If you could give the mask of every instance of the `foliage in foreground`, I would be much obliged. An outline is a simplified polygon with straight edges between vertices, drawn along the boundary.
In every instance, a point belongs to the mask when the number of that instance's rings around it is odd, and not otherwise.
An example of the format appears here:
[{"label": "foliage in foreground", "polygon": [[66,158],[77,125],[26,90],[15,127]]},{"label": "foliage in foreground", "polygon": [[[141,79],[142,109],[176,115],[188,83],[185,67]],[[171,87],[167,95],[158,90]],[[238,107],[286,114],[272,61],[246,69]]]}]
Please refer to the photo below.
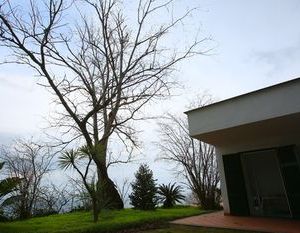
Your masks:
[{"label": "foliage in foreground", "polygon": [[52,161],[54,154],[52,147],[51,147],[46,144],[30,139],[15,139],[11,144],[1,147],[0,156],[5,163],[5,172],[11,176],[15,177],[14,179],[19,181],[7,204],[5,213],[8,218],[27,219],[36,215],[49,214],[57,211],[54,207],[54,199],[50,206],[46,200],[50,198],[48,190],[45,190],[50,188],[44,181],[45,177],[52,169]]},{"label": "foliage in foreground", "polygon": [[107,211],[103,211],[100,215],[99,223],[94,223],[91,218],[91,213],[87,212],[79,212],[55,215],[44,217],[38,217],[23,221],[18,221],[6,223],[0,223],[0,232],[3,233],[73,233],[91,233],[114,232],[126,229],[139,228],[149,224],[160,223],[175,219],[205,213],[201,210],[193,207],[178,207],[171,209],[158,209],[154,211],[144,211],[128,209],[119,211],[115,210]]},{"label": "foliage in foreground", "polygon": [[[6,219],[3,214],[2,208],[6,205],[12,200],[18,196],[12,196],[8,197],[9,194],[13,192],[18,184],[20,183],[21,179],[16,177],[10,177],[2,180],[0,180],[0,221],[3,220],[3,221],[6,220]],[[0,162],[0,172],[4,165],[4,162]]]}]

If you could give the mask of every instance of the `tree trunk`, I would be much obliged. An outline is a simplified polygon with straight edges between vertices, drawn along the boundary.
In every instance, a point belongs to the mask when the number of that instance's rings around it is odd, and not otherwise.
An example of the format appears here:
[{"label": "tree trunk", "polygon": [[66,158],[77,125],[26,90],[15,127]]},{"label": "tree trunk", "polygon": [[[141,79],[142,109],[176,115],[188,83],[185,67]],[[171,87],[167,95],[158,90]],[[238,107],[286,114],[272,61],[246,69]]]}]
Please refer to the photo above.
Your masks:
[{"label": "tree trunk", "polygon": [[99,191],[98,194],[98,199],[100,203],[101,208],[112,209],[123,209],[124,205],[122,200],[113,181],[110,179],[108,175],[106,166],[101,166],[101,167],[98,171],[98,187]]},{"label": "tree trunk", "polygon": [[92,203],[93,207],[92,205],[93,211],[93,220],[95,223],[98,222],[100,210],[98,206],[98,202],[95,196],[93,199],[92,197]]},{"label": "tree trunk", "polygon": [[96,154],[95,156],[97,168],[98,181],[97,186],[97,199],[99,207],[99,209],[103,208],[110,209],[122,209],[124,208],[124,204],[120,195],[119,194],[115,184],[114,183],[109,177],[108,175],[106,163],[107,141],[100,143],[96,146]]},{"label": "tree trunk", "polygon": [[213,194],[205,194],[205,192],[202,192],[199,196],[197,193],[197,197],[201,207],[205,210],[212,210],[220,208],[218,207],[218,203],[216,202],[215,197]]}]

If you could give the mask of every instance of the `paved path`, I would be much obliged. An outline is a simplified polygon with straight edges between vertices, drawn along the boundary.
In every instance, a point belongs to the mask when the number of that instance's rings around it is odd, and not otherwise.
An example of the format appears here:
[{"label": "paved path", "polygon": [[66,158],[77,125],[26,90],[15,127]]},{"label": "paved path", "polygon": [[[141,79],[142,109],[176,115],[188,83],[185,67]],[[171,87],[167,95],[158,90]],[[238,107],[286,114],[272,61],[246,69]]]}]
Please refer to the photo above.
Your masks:
[{"label": "paved path", "polygon": [[300,220],[281,219],[267,218],[250,217],[230,216],[224,216],[223,212],[222,211],[190,217],[173,221],[170,223],[178,224],[198,226],[219,228],[223,228],[245,230],[256,231],[261,232],[284,233],[300,233]]}]

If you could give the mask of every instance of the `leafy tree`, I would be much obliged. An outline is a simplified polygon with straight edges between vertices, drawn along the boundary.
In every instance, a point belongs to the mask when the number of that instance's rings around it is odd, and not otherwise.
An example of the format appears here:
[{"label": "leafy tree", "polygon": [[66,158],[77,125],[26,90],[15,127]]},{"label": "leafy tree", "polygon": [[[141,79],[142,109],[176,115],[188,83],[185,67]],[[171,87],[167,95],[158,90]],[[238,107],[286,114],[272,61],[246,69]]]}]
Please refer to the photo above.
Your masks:
[{"label": "leafy tree", "polygon": [[180,186],[176,186],[176,183],[173,183],[172,186],[170,182],[168,185],[163,184],[158,187],[158,192],[156,192],[160,195],[159,200],[163,203],[163,207],[165,208],[169,208],[173,207],[176,203],[176,202],[180,202],[186,198],[184,197],[186,196],[182,195],[182,189]]},{"label": "leafy tree", "polygon": [[[9,177],[11,178],[6,178],[2,180],[0,180],[0,199],[1,203],[0,208],[0,221],[5,219],[5,217],[3,215],[3,209],[1,209],[15,197],[16,196],[12,196],[8,197],[7,195],[8,195],[14,191],[19,183],[20,183],[21,179],[17,177]],[[4,162],[1,162],[0,165],[0,171],[1,171],[4,165]]]},{"label": "leafy tree", "polygon": [[156,181],[153,177],[153,173],[151,169],[146,164],[142,164],[139,168],[137,172],[135,174],[135,181],[131,184],[132,188],[132,192],[129,196],[130,202],[130,204],[134,206],[135,209],[147,210],[151,210],[155,209],[158,200],[156,194],[157,192]]}]

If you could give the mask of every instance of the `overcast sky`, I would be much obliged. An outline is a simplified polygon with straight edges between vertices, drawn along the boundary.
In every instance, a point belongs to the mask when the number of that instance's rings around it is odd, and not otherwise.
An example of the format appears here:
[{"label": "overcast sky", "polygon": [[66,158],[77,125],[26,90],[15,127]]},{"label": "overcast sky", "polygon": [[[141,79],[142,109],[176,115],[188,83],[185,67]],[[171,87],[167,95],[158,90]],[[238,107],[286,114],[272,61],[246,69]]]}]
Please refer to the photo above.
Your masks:
[{"label": "overcast sky", "polygon": [[[181,113],[187,110],[185,106],[198,94],[204,91],[210,92],[216,99],[220,100],[251,91],[300,76],[300,0],[251,0],[247,1],[233,0],[222,1],[218,0],[190,0],[181,2],[183,10],[187,7],[187,2],[192,6],[201,6],[196,15],[188,22],[187,26],[192,25],[201,26],[201,36],[213,38],[210,44],[213,48],[209,56],[201,56],[188,61],[179,66],[178,78],[185,86],[184,90],[180,91],[181,95],[160,104],[161,109]],[[43,124],[49,113],[49,95],[43,88],[38,86],[31,70],[10,65],[0,67],[0,144],[8,144],[13,137],[38,135]],[[160,162],[153,162],[158,152],[151,143],[156,139],[155,122],[147,122],[141,126],[146,127],[141,136],[144,141],[143,160],[150,163],[159,182],[169,182],[172,177],[171,173],[166,171],[170,167]],[[122,177],[131,177],[137,165],[123,165],[110,171],[114,179],[122,180]],[[173,35],[178,39],[181,35]]]}]

